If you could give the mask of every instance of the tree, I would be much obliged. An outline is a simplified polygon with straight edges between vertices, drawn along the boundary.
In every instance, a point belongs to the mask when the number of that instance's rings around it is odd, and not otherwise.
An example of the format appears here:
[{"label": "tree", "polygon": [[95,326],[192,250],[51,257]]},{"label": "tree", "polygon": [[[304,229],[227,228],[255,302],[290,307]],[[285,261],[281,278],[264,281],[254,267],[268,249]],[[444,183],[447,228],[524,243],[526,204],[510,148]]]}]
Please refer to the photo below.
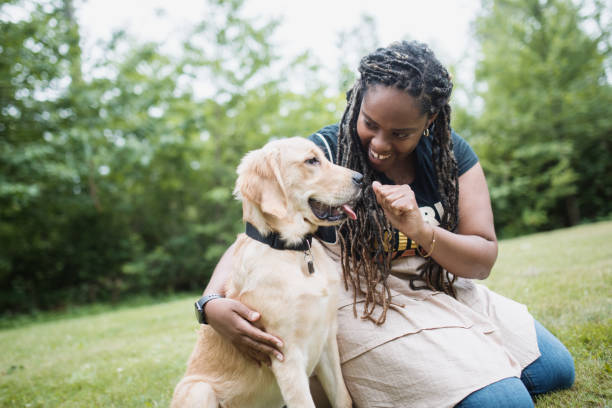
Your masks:
[{"label": "tree", "polygon": [[[168,80],[170,94],[159,102],[165,107],[161,118],[167,127],[156,142],[140,188],[151,190],[133,216],[138,218],[167,220],[163,229],[159,223],[141,223],[154,229],[146,232],[146,254],[123,267],[124,273],[145,277],[148,285],[158,289],[201,289],[220,256],[244,227],[241,220],[241,207],[232,195],[238,162],[247,151],[260,147],[271,138],[308,134],[332,120],[337,99],[324,97],[322,85],[314,76],[315,67],[306,67],[301,59],[286,66],[279,66],[270,37],[277,24],[274,20],[261,25],[241,16],[242,1],[209,1],[208,20],[193,29],[184,44],[184,52],[177,64],[173,76]],[[302,79],[307,84],[302,94],[296,93],[274,73],[280,71],[287,75],[297,69],[303,70]],[[199,99],[188,83],[190,79],[206,83],[210,97]],[[188,85],[178,90],[179,96],[171,87],[175,83]],[[155,85],[150,89],[158,92],[161,86]]]},{"label": "tree", "polygon": [[[236,165],[244,153],[275,137],[305,135],[337,119],[340,98],[324,96],[322,84],[317,80],[316,67],[304,64],[305,58],[280,67],[269,39],[277,22],[252,21],[241,16],[242,1],[208,0],[208,18],[187,36],[180,55],[173,57],[160,53],[158,43],[137,43],[124,32],[117,32],[109,43],[99,45],[102,57],[90,62],[94,69],[84,72],[79,44],[80,38],[71,0],[21,0],[0,5],[1,26],[0,53],[0,305],[5,310],[55,307],[66,303],[113,299],[137,292],[153,293],[202,289],[220,255],[242,229],[240,205],[232,196]],[[299,94],[277,74],[299,70],[306,85]],[[27,17],[14,19],[16,9]]]},{"label": "tree", "polygon": [[605,5],[594,1],[592,13],[571,0],[483,0],[483,12],[476,21],[476,34],[481,46],[482,57],[477,66],[476,74],[477,88],[484,104],[482,114],[474,120],[473,143],[479,153],[489,181],[496,221],[505,236],[575,224],[582,219],[592,219],[612,214],[612,181],[606,174],[612,174],[612,167],[609,159],[612,149],[612,88],[606,69],[610,62],[610,26],[604,23]]},{"label": "tree", "polygon": [[[96,214],[91,201],[93,192],[81,188],[80,180],[87,178],[81,168],[69,165],[72,157],[80,152],[62,133],[62,129],[69,128],[75,119],[73,106],[67,97],[74,72],[75,62],[79,60],[78,33],[73,20],[69,18],[70,2],[47,1],[43,2],[5,2],[0,9],[2,32],[0,47],[0,156],[0,239],[0,278],[3,307],[28,299],[30,305],[45,301],[40,297],[31,295],[37,292],[45,293],[48,288],[64,288],[80,279],[69,265],[78,262],[74,254],[75,245],[67,244],[77,224],[81,227]],[[12,16],[9,7],[16,11],[21,7],[30,13],[23,19]],[[84,259],[98,252],[94,244],[89,251],[77,259]],[[117,259],[109,255],[106,260],[111,267],[122,254],[117,251]],[[93,234],[101,223],[92,222],[89,228]],[[86,275],[92,268],[86,267],[78,273]],[[64,295],[58,292],[53,296],[56,300]],[[114,252],[111,244],[108,255]]]},{"label": "tree", "polygon": [[375,18],[367,14],[361,14],[359,23],[350,29],[340,32],[336,44],[339,51],[340,58],[339,75],[339,88],[341,92],[345,92],[349,90],[358,76],[357,69],[362,58],[372,52],[379,47],[385,46],[387,44],[381,44],[378,35],[378,27]]}]

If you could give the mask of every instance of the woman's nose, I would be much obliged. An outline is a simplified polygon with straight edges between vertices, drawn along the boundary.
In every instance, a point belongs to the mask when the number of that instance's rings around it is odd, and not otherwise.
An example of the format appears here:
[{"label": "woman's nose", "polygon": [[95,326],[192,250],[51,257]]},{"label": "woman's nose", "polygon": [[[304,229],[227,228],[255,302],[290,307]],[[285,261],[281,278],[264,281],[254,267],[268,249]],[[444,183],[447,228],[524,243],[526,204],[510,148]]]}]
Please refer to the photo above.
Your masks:
[{"label": "woman's nose", "polygon": [[378,130],[374,135],[371,140],[370,144],[372,149],[373,150],[378,153],[384,153],[390,150],[390,144],[382,131],[383,130]]}]

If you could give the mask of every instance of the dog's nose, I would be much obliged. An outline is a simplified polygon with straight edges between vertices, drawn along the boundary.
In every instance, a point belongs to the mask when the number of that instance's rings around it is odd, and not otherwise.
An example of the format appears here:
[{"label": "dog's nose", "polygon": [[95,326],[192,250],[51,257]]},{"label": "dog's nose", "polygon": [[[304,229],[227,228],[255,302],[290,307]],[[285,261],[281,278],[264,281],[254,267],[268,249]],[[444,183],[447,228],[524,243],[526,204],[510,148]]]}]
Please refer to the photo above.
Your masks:
[{"label": "dog's nose", "polygon": [[353,181],[355,185],[361,186],[363,178],[363,176],[361,173],[355,172],[352,178]]}]

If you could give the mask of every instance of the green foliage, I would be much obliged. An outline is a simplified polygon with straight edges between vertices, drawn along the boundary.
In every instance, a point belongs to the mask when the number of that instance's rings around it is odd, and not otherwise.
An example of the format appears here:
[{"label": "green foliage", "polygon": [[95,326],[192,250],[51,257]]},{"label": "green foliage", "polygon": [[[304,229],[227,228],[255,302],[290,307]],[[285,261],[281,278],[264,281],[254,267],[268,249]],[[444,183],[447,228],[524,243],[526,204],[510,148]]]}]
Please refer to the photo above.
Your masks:
[{"label": "green foliage", "polygon": [[612,174],[612,163],[609,159],[612,152],[612,85],[606,69],[612,58],[610,45],[611,29],[602,19],[605,9],[604,3],[594,2],[594,11],[588,14],[572,0],[484,0],[482,13],[476,22],[476,32],[482,48],[482,59],[478,64],[476,74],[477,88],[484,104],[483,113],[473,120],[472,142],[479,154],[489,182],[496,222],[502,234],[508,236],[573,224],[583,219],[594,219],[612,214],[612,180],[607,175]]},{"label": "green foliage", "polygon": [[[260,146],[272,137],[306,135],[338,117],[339,98],[324,97],[322,84],[316,79],[316,68],[298,62],[280,67],[269,39],[277,22],[254,22],[241,17],[242,1],[209,1],[209,18],[188,33],[179,56],[162,55],[156,43],[139,44],[123,32],[117,32],[109,43],[99,45],[102,56],[83,67],[78,29],[71,0],[38,2],[25,0],[0,5],[2,36],[0,40],[0,170],[0,306],[5,310],[54,307],[73,302],[116,300],[128,293],[143,291],[154,293],[202,289],[219,257],[242,228],[240,205],[232,196],[236,165],[245,152]],[[303,69],[310,85],[299,95],[278,79],[277,70],[288,73]],[[16,18],[16,11],[26,13],[26,18]]]},{"label": "green foliage", "polygon": [[[26,302],[36,307],[39,303],[57,302],[69,295],[66,290],[72,288],[73,295],[82,299],[87,297],[83,277],[115,267],[126,259],[125,246],[115,239],[120,233],[114,214],[95,209],[95,189],[85,187],[88,177],[92,188],[92,162],[88,154],[91,150],[90,146],[74,127],[77,121],[77,104],[73,103],[70,89],[77,88],[80,53],[76,26],[70,16],[70,2],[27,3],[30,12],[26,19],[11,19],[6,8],[18,5],[2,4],[2,36],[0,59],[0,170],[0,240],[3,244],[0,249],[0,290],[3,309]],[[30,296],[36,290],[41,296]]]},{"label": "green foliage", "polygon": [[361,58],[379,47],[385,46],[388,44],[381,44],[377,34],[378,30],[376,20],[370,15],[366,14],[362,14],[358,23],[352,29],[340,32],[337,42],[337,46],[339,53],[342,57],[340,61],[339,76],[339,90],[344,93],[351,88],[358,75],[357,69],[359,66]]},{"label": "green foliage", "polygon": [[[339,92],[327,90],[318,67],[308,52],[287,63],[281,62],[270,39],[279,22],[246,19],[242,13],[243,0],[208,0],[207,18],[188,32],[177,55],[162,54],[159,43],[139,43],[120,30],[108,42],[97,44],[96,59],[83,59],[73,0],[16,0],[0,2],[0,303],[3,310],[13,312],[100,300],[115,301],[140,291],[153,294],[202,289],[220,256],[242,228],[240,204],[232,197],[236,166],[244,153],[276,137],[306,135],[340,118],[344,104],[343,94],[353,80],[359,57],[377,46],[376,21],[363,15],[357,28],[341,34],[337,47],[346,58],[339,62]],[[612,138],[611,34],[603,3],[594,0],[590,15],[571,0],[486,0],[475,28],[483,49],[476,76],[483,114],[465,106],[454,106],[454,126],[473,144],[487,173],[497,225],[501,235],[510,236],[612,215]],[[300,78],[298,86],[285,78]]]}]

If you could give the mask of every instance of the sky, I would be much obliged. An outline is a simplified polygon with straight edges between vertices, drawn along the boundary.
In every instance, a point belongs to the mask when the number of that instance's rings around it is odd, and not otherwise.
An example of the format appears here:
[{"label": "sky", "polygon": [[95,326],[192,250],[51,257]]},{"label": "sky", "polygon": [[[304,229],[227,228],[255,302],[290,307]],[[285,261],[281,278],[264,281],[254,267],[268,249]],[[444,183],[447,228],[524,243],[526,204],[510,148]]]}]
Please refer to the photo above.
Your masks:
[{"label": "sky", "polygon": [[[260,17],[280,17],[282,22],[272,39],[278,46],[278,54],[288,59],[309,49],[321,61],[335,67],[339,65],[337,42],[339,32],[351,30],[359,24],[361,15],[366,14],[373,16],[377,24],[380,46],[387,45],[393,41],[405,38],[415,39],[429,44],[443,64],[455,64],[461,61],[465,69],[457,75],[469,77],[472,70],[470,54],[475,45],[470,33],[470,24],[478,12],[480,0],[321,0],[298,1],[294,0],[246,0],[244,10],[245,16]],[[86,0],[82,3],[77,2],[77,14],[85,43],[84,50],[93,49],[89,45],[94,44],[96,39],[108,39],[114,30],[123,28],[139,39],[160,41],[172,47],[173,41],[178,42],[182,34],[192,24],[206,18],[206,0]]]}]

